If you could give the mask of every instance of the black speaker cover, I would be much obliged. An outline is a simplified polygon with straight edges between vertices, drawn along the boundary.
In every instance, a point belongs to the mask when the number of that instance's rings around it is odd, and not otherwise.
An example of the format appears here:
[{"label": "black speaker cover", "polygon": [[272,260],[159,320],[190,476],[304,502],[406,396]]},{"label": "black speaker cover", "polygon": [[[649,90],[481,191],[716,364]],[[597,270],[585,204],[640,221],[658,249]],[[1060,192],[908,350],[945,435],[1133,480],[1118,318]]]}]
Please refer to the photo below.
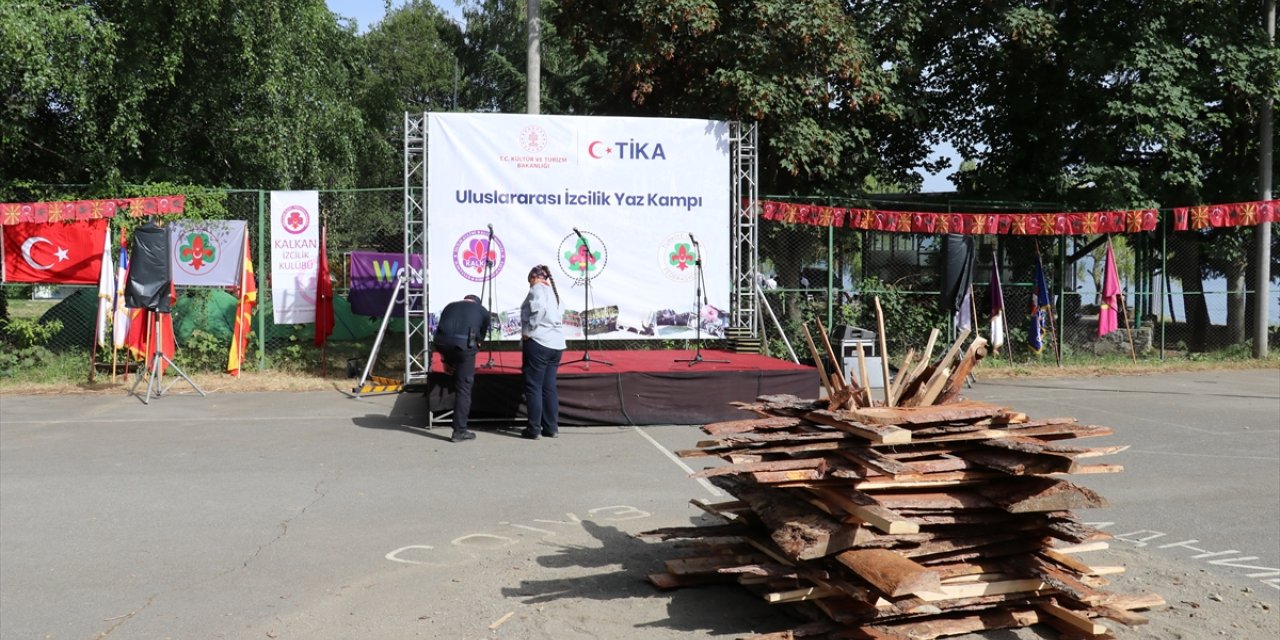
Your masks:
[{"label": "black speaker cover", "polygon": [[939,305],[944,311],[953,312],[958,310],[971,285],[976,256],[976,250],[973,236],[952,234],[945,234],[943,238],[941,262],[942,270]]},{"label": "black speaker cover", "polygon": [[140,226],[134,233],[132,250],[129,259],[129,267],[125,292],[125,305],[130,308],[140,308],[167,313],[170,311],[171,268],[169,257],[169,227],[161,227],[153,221]]}]

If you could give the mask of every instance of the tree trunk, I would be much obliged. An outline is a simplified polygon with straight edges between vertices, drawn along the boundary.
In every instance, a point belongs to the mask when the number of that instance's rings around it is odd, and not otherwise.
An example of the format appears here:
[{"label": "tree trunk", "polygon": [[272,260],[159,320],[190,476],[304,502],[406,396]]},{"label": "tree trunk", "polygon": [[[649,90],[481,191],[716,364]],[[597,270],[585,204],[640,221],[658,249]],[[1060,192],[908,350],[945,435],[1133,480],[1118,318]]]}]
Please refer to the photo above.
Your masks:
[{"label": "tree trunk", "polygon": [[1246,329],[1247,323],[1246,294],[1244,293],[1246,286],[1247,261],[1232,261],[1227,267],[1226,279],[1229,290],[1227,298],[1227,324],[1229,340],[1229,344],[1238,344],[1243,342],[1247,337]]},{"label": "tree trunk", "polygon": [[1205,350],[1205,337],[1209,324],[1207,305],[1203,295],[1203,271],[1198,238],[1188,237],[1183,234],[1174,234],[1171,240],[1174,250],[1174,258],[1170,261],[1171,275],[1182,283],[1184,315],[1186,320],[1187,334],[1186,342],[1189,350],[1199,352]]}]

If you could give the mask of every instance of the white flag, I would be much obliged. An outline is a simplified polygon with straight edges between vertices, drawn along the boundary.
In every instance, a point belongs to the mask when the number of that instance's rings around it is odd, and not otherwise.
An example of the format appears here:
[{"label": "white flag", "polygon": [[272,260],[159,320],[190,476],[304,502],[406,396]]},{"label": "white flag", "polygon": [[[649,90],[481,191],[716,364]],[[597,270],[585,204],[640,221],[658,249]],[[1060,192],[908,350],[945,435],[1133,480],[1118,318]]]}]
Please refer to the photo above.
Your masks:
[{"label": "white flag", "polygon": [[109,224],[105,234],[101,268],[99,281],[97,321],[96,325],[97,335],[97,340],[96,344],[101,345],[105,343],[107,323],[111,315],[116,289],[115,271],[111,253],[111,232]]}]

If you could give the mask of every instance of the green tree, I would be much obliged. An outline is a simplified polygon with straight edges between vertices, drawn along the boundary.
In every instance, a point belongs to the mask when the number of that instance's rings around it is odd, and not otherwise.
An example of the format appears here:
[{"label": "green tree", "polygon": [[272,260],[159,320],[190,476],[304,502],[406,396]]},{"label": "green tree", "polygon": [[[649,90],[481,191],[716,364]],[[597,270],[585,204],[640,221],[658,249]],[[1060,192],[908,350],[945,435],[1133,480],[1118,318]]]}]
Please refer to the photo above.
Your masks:
[{"label": "green tree", "polygon": [[219,0],[99,0],[92,2],[55,3],[50,1],[6,3],[0,14],[6,49],[5,66],[19,69],[18,97],[7,106],[3,131],[18,143],[4,174],[11,180],[105,183],[167,181],[269,188],[350,186],[355,183],[356,148],[351,134],[364,126],[350,98],[353,55],[357,41],[352,28],[342,29],[321,0],[281,0],[259,3],[232,3]]}]

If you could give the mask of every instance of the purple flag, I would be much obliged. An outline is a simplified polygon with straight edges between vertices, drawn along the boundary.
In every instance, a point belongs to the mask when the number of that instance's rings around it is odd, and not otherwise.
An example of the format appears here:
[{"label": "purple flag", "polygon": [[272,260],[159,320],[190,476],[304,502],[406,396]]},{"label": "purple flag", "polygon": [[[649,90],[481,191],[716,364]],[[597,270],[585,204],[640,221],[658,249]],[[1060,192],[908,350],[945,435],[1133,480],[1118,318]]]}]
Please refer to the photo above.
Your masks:
[{"label": "purple flag", "polygon": [[[385,313],[395,287],[397,274],[401,270],[404,257],[402,253],[351,252],[350,257],[350,287],[349,300],[353,313],[375,317],[382,317]],[[422,287],[423,262],[421,255],[412,255],[408,285]],[[403,313],[402,305],[397,304],[394,313]]]}]

